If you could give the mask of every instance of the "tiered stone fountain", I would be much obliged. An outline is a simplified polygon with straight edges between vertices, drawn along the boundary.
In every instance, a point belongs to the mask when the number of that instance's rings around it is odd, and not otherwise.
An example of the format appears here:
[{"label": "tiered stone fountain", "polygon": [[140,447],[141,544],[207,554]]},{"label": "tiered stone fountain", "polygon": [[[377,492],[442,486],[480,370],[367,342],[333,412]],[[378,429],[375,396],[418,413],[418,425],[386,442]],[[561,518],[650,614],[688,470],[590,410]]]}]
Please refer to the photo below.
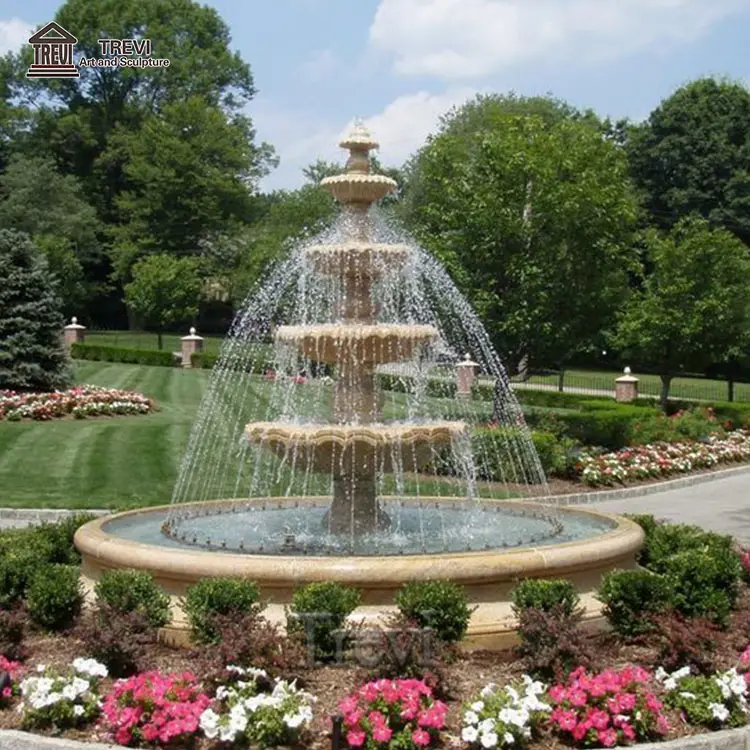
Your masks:
[{"label": "tiered stone fountain", "polygon": [[[590,620],[599,618],[600,605],[592,593],[606,570],[633,567],[643,532],[628,520],[582,510],[560,509],[520,500],[479,499],[474,491],[470,454],[462,496],[412,496],[403,478],[418,474],[440,446],[455,452],[457,444],[469,445],[469,425],[461,419],[413,419],[385,422],[377,376],[378,367],[410,361],[443,336],[438,326],[381,315],[376,285],[384,276],[397,276],[416,251],[411,245],[373,242],[370,206],[397,187],[390,178],[370,173],[370,150],[378,145],[360,124],[339,144],[350,152],[344,174],[325,179],[322,183],[344,207],[346,232],[337,242],[312,244],[299,248],[299,263],[309,270],[312,285],[327,277],[341,290],[338,307],[326,320],[312,319],[275,328],[276,350],[292,350],[302,361],[328,364],[334,371],[331,403],[312,420],[270,418],[241,424],[251,456],[227,478],[235,418],[227,401],[239,408],[244,396],[232,401],[222,396],[252,383],[252,369],[231,353],[223,354],[192,437],[171,506],[135,511],[91,522],[78,531],[75,542],[82,554],[84,581],[91,588],[103,570],[122,567],[148,569],[173,597],[176,615],[171,637],[185,630],[177,599],[193,581],[210,576],[243,576],[257,581],[268,600],[267,616],[279,620],[296,587],[308,582],[334,580],[361,589],[364,604],[354,615],[375,620],[392,611],[394,594],[406,581],[448,579],[464,585],[475,610],[469,630],[469,643],[493,647],[508,645],[514,630],[508,592],[523,577],[564,576],[575,582]],[[247,460],[254,476],[263,472],[270,458],[294,477],[315,475],[329,480],[330,495],[283,491],[281,467],[261,492],[251,489],[247,495],[222,494],[227,486],[238,487]],[[535,456],[517,409],[508,427]],[[217,456],[201,446],[226,432],[225,449]],[[384,475],[394,475],[395,497],[382,493]],[[239,352],[247,349],[242,326],[232,336]],[[510,462],[522,460],[517,446],[508,449]]]}]

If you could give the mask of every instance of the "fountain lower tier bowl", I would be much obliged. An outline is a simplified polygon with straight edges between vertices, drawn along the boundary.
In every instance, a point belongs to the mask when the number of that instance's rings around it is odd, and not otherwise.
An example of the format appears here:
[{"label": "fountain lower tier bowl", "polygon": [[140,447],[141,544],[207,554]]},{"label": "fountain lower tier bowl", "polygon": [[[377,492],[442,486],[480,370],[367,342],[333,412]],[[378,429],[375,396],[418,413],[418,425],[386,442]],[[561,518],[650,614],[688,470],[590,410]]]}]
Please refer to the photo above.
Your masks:
[{"label": "fountain lower tier bowl", "polygon": [[375,365],[401,361],[410,358],[425,343],[437,337],[437,328],[427,325],[391,324],[341,324],[281,326],[275,332],[276,340],[297,346],[307,358],[313,361],[333,364],[347,362]]},{"label": "fountain lower tier bowl", "polygon": [[376,279],[401,269],[409,256],[411,249],[408,245],[390,244],[378,244],[351,242],[347,243],[310,245],[305,249],[304,254],[317,272],[330,275],[367,279]]},{"label": "fountain lower tier bowl", "polygon": [[[394,596],[407,581],[448,580],[464,586],[473,611],[466,643],[468,647],[505,648],[515,641],[515,622],[509,592],[524,578],[565,578],[572,581],[581,598],[587,623],[601,623],[601,603],[594,596],[604,574],[612,570],[636,568],[635,557],[643,542],[643,530],[628,519],[580,509],[514,501],[482,501],[471,505],[462,498],[422,498],[419,502],[382,498],[385,507],[392,519],[392,528],[369,554],[346,554],[344,539],[340,551],[327,554],[303,545],[303,528],[310,528],[311,538],[321,540],[320,519],[330,498],[270,498],[180,505],[178,512],[192,515],[184,521],[212,534],[212,547],[202,549],[164,534],[161,527],[176,517],[172,506],[132,511],[94,520],[77,530],[75,544],[82,556],[82,576],[88,595],[105,570],[136,569],[148,571],[172,598],[173,624],[162,634],[166,641],[187,642],[186,622],[178,601],[192,583],[208,577],[237,577],[256,581],[268,605],[264,613],[269,620],[284,623],[284,609],[299,586],[312,582],[333,581],[360,589],[363,604],[353,614],[354,619],[372,623],[380,622],[394,612]],[[222,533],[232,545],[242,533],[248,540],[265,538],[269,553],[244,554],[220,547]],[[538,542],[528,542],[528,533],[546,528]],[[436,540],[448,550],[464,544],[461,551],[435,551]],[[392,541],[397,530],[403,542]]]},{"label": "fountain lower tier bowl", "polygon": [[466,423],[446,421],[420,424],[356,425],[296,425],[273,422],[250,423],[246,427],[246,435],[250,443],[260,445],[274,453],[288,465],[299,471],[327,472],[336,475],[349,474],[362,476],[367,474],[417,471],[435,457],[435,448],[448,444],[466,433]]}]

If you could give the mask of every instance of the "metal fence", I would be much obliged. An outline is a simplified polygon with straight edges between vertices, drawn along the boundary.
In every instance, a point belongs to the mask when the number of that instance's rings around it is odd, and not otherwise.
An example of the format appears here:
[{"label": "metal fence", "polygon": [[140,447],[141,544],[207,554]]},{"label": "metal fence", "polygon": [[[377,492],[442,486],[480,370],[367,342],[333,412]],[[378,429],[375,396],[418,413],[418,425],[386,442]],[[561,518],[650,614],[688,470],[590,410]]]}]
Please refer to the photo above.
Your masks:
[{"label": "metal fence", "polygon": [[[532,374],[528,379],[514,381],[514,388],[521,389],[554,390],[575,393],[614,397],[615,382],[623,373],[572,369],[560,371],[549,370]],[[680,374],[671,381],[669,395],[670,399],[681,399],[699,401],[727,401],[750,402],[750,383],[710,378],[698,375]],[[661,396],[662,386],[661,377],[651,373],[641,373],[634,367],[632,373],[638,380],[639,396],[657,398]]]}]

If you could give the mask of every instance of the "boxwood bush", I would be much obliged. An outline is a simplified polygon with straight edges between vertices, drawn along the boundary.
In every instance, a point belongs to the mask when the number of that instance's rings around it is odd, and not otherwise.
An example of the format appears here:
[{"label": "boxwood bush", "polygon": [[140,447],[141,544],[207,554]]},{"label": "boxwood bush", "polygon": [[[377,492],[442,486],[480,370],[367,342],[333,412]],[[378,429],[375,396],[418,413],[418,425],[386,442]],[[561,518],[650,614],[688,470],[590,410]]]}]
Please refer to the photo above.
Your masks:
[{"label": "boxwood bush", "polygon": [[441,641],[448,644],[460,642],[466,634],[473,609],[469,607],[465,590],[460,586],[448,580],[406,583],[396,594],[395,602],[401,615],[408,621],[416,623],[419,627],[432,629]]},{"label": "boxwood bush", "polygon": [[672,598],[672,585],[666,577],[646,570],[629,570],[625,571],[613,571],[605,575],[597,596],[604,604],[603,612],[614,631],[625,637],[633,637],[649,631],[653,626],[653,617],[666,611],[670,606]]},{"label": "boxwood bush", "polygon": [[513,608],[517,615],[527,609],[536,609],[546,611],[551,611],[558,608],[566,615],[572,615],[578,607],[580,599],[572,582],[564,579],[524,579],[511,592]]},{"label": "boxwood bush", "polygon": [[152,575],[146,571],[126,570],[113,570],[104,572],[94,588],[97,600],[105,604],[115,613],[124,615],[135,612],[144,617],[152,627],[157,628],[165,626],[171,620],[170,597],[157,586]]},{"label": "boxwood bush", "polygon": [[259,614],[264,607],[259,601],[260,595],[259,588],[255,582],[237,578],[207,578],[188,587],[182,605],[187,618],[193,640],[199,644],[216,642],[218,638],[216,618],[228,615],[237,616],[253,613]]},{"label": "boxwood bush", "polygon": [[291,605],[287,612],[287,628],[289,633],[306,633],[312,636],[312,640],[317,657],[326,660],[336,656],[337,646],[336,633],[345,629],[346,619],[361,602],[361,596],[357,590],[335,582],[311,583],[295,591]]},{"label": "boxwood bush", "polygon": [[80,579],[80,570],[77,566],[59,565],[48,565],[37,570],[29,584],[26,596],[26,607],[31,621],[45,630],[56,631],[64,630],[74,625],[83,605],[83,591]]}]

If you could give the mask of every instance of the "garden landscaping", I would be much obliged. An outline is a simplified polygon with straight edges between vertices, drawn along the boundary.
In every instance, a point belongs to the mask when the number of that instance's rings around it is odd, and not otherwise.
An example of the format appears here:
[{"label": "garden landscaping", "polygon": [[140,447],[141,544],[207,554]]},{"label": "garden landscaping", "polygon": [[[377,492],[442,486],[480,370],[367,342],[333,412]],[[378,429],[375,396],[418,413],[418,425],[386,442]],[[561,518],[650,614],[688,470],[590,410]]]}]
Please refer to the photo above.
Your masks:
[{"label": "garden landscaping", "polygon": [[154,410],[154,401],[139,393],[95,386],[84,385],[63,391],[44,393],[17,393],[13,391],[0,391],[0,420],[19,421],[25,419],[44,421],[70,416],[79,419],[101,416],[147,414]]},{"label": "garden landscaping", "polygon": [[73,533],[89,517],[77,516],[58,523],[0,534],[0,726],[71,738],[147,747],[331,747],[331,733],[341,721],[341,748],[500,747],[613,747],[745,725],[750,717],[747,704],[750,675],[750,553],[735,547],[731,539],[688,526],[661,524],[651,517],[635,517],[647,538],[639,559],[642,569],[608,573],[598,591],[610,629],[596,634],[582,628],[576,593],[567,581],[520,580],[512,595],[518,623],[519,646],[506,652],[464,651],[460,646],[471,614],[461,587],[439,582],[406,585],[397,596],[398,615],[379,628],[354,625],[346,618],[359,604],[359,592],[336,584],[314,584],[298,589],[287,613],[286,629],[267,623],[255,583],[246,580],[207,579],[189,588],[183,601],[194,647],[174,650],[158,643],[158,629],[170,620],[169,602],[146,573],[119,571],[105,575],[96,587],[95,600],[84,610]]}]

